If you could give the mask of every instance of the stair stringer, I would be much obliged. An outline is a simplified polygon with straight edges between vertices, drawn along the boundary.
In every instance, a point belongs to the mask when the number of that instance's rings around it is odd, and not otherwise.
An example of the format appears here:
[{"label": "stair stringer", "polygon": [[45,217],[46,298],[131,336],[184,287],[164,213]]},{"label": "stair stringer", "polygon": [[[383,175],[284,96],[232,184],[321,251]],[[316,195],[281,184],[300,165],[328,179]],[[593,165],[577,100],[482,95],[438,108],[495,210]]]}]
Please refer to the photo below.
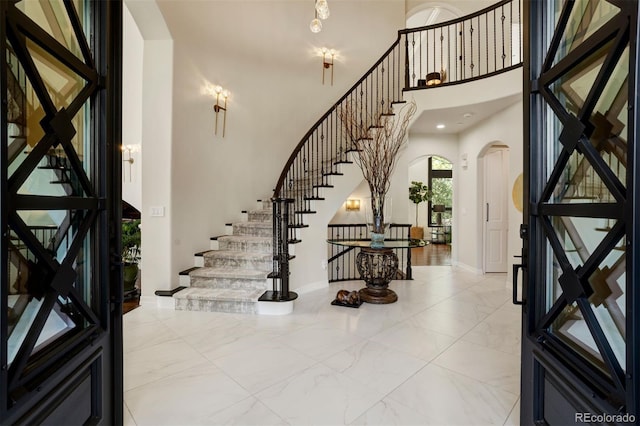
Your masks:
[{"label": "stair stringer", "polygon": [[[332,177],[331,182],[334,188],[324,188],[321,195],[326,199],[313,202],[315,214],[305,215],[305,223],[308,227],[297,230],[301,242],[295,245],[295,257],[290,263],[290,277],[289,284],[291,290],[299,294],[303,294],[310,291],[328,286],[327,261],[328,257],[327,242],[327,225],[333,217],[338,209],[342,208],[345,200],[363,180],[362,172],[354,162],[353,164],[342,164],[340,168],[343,175]],[[350,152],[349,156],[356,155]]]}]

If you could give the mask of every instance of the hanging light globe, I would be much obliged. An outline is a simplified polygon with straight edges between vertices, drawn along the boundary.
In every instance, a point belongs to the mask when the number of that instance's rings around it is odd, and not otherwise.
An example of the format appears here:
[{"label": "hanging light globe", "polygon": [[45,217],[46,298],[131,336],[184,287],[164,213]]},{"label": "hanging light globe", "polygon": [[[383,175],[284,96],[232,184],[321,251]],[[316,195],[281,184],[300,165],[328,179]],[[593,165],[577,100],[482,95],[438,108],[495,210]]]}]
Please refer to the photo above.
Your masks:
[{"label": "hanging light globe", "polygon": [[322,24],[320,20],[321,19],[315,18],[311,21],[310,25],[310,29],[313,33],[317,33],[321,31],[322,27]]},{"label": "hanging light globe", "polygon": [[324,20],[326,20],[330,15],[330,11],[328,7],[325,7],[327,8],[318,11],[318,17]]},{"label": "hanging light globe", "polygon": [[315,4],[315,7],[319,17],[322,19],[326,19],[328,18],[330,13],[329,11],[328,2],[325,0],[317,0]]}]

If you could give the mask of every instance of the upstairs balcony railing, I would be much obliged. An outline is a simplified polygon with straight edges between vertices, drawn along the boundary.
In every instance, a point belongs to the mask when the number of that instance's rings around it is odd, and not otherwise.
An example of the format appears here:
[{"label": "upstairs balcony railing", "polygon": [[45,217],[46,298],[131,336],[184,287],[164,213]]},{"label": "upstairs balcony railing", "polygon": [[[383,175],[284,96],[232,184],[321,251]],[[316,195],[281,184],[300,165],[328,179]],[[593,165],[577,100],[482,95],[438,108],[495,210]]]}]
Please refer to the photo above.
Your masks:
[{"label": "upstairs balcony railing", "polygon": [[[288,242],[296,242],[296,228],[306,227],[304,216],[314,213],[314,202],[325,199],[323,188],[331,188],[331,177],[340,175],[340,164],[350,163],[349,154],[354,148],[339,119],[338,111],[349,102],[362,108],[364,117],[372,117],[373,121],[384,115],[393,115],[394,105],[403,102],[403,92],[410,90],[421,90],[444,85],[458,84],[487,77],[519,67],[522,63],[521,30],[521,0],[503,0],[492,6],[467,16],[440,24],[398,31],[397,39],[382,56],[312,127],[304,136],[293,151],[282,171],[274,190],[273,203],[283,203],[279,210],[288,209],[287,229],[274,229],[274,235],[286,236]],[[279,258],[288,259],[288,253],[278,253]],[[275,274],[282,280],[289,279],[281,274]],[[374,127],[378,124],[372,121],[368,126]],[[277,285],[274,280],[274,292]]]},{"label": "upstairs balcony railing", "polygon": [[404,77],[404,90],[466,82],[504,72],[520,66],[522,62],[521,25],[521,3],[517,0],[503,1],[465,17],[429,26],[407,29],[399,31],[399,37],[403,40],[405,48],[406,66]]}]

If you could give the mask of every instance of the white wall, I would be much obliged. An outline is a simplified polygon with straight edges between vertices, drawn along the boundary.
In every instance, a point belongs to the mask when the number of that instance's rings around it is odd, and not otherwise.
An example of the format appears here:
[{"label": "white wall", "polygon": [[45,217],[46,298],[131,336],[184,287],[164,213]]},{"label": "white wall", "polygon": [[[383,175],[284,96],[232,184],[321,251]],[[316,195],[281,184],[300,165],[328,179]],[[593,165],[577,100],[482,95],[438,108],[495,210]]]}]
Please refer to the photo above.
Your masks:
[{"label": "white wall", "polygon": [[[123,97],[122,108],[122,137],[123,145],[136,145],[139,151],[130,153],[134,163],[123,163],[122,199],[129,203],[137,209],[142,211],[142,184],[141,167],[142,163],[140,152],[142,141],[143,63],[144,40],[126,4],[123,10],[123,37],[126,41],[123,45],[123,59],[122,88]],[[124,152],[123,159],[128,157],[129,153]]]},{"label": "white wall", "polygon": [[[172,205],[171,231],[173,235],[171,255],[159,260],[171,265],[170,278],[174,287],[178,284],[178,271],[193,265],[193,253],[207,249],[210,237],[224,233],[224,224],[240,219],[240,211],[253,208],[256,200],[270,197],[287,158],[306,132],[334,102],[350,88],[396,39],[398,30],[404,26],[404,3],[392,0],[378,1],[343,1],[331,3],[331,15],[320,34],[311,33],[308,26],[313,14],[313,2],[271,1],[189,1],[160,0],[159,4],[174,39],[173,114],[171,171]],[[205,88],[219,84],[230,91],[225,137],[213,133],[215,115],[212,109],[214,99]],[[337,49],[334,86],[321,84],[322,64],[316,50],[323,46]],[[353,25],[357,15],[359,25]],[[364,27],[376,31],[361,31]]]},{"label": "white wall", "polygon": [[[459,173],[460,179],[457,186],[460,190],[456,194],[464,193],[464,197],[456,197],[459,206],[458,215],[454,219],[458,224],[457,233],[465,238],[465,244],[459,247],[457,259],[458,265],[477,272],[483,269],[482,244],[482,212],[480,206],[482,195],[482,181],[479,167],[483,150],[489,145],[495,143],[509,146],[509,166],[507,186],[509,190],[508,200],[511,200],[511,189],[517,177],[522,171],[522,158],[523,154],[522,143],[523,123],[522,102],[519,101],[476,126],[460,134],[459,146],[460,154],[468,154],[468,168]],[[509,265],[507,271],[510,273],[514,255],[519,255],[522,242],[519,237],[519,227],[522,222],[522,214],[515,207],[513,203],[509,202],[508,211],[509,223],[508,246]]]},{"label": "white wall", "polygon": [[[142,61],[142,112],[140,118],[141,146],[140,161],[144,166],[141,171],[142,253],[141,267],[144,271],[144,278],[142,284],[142,294],[143,298],[153,295],[156,290],[166,290],[173,287],[171,282],[172,272],[171,268],[172,244],[171,222],[173,217],[173,206],[171,182],[172,168],[172,140],[173,44],[168,28],[156,3],[152,1],[142,1],[126,0],[125,3],[143,39],[142,51],[138,50],[138,61]],[[136,93],[123,92],[123,104],[127,103],[131,95],[135,99]],[[152,210],[156,210],[156,215],[152,215]],[[127,45],[130,41],[126,40],[123,44]]]}]

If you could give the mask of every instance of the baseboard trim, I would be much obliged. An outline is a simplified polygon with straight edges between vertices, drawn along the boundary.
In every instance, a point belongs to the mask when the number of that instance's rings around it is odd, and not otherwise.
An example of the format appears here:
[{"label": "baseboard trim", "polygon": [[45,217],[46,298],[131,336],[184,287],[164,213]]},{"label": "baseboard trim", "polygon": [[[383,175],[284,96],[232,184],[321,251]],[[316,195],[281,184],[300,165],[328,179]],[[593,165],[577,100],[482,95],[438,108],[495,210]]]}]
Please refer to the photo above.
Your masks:
[{"label": "baseboard trim", "polygon": [[317,290],[324,289],[329,287],[329,283],[328,280],[326,281],[320,281],[312,283],[310,283],[294,289],[295,292],[299,295],[309,293]]},{"label": "baseboard trim", "polygon": [[175,309],[175,300],[171,297],[149,296],[141,296],[139,301],[140,306],[154,307],[164,309]]},{"label": "baseboard trim", "polygon": [[461,269],[478,275],[483,275],[483,271],[482,270],[463,263],[457,262],[452,262],[452,266],[455,268]]}]

